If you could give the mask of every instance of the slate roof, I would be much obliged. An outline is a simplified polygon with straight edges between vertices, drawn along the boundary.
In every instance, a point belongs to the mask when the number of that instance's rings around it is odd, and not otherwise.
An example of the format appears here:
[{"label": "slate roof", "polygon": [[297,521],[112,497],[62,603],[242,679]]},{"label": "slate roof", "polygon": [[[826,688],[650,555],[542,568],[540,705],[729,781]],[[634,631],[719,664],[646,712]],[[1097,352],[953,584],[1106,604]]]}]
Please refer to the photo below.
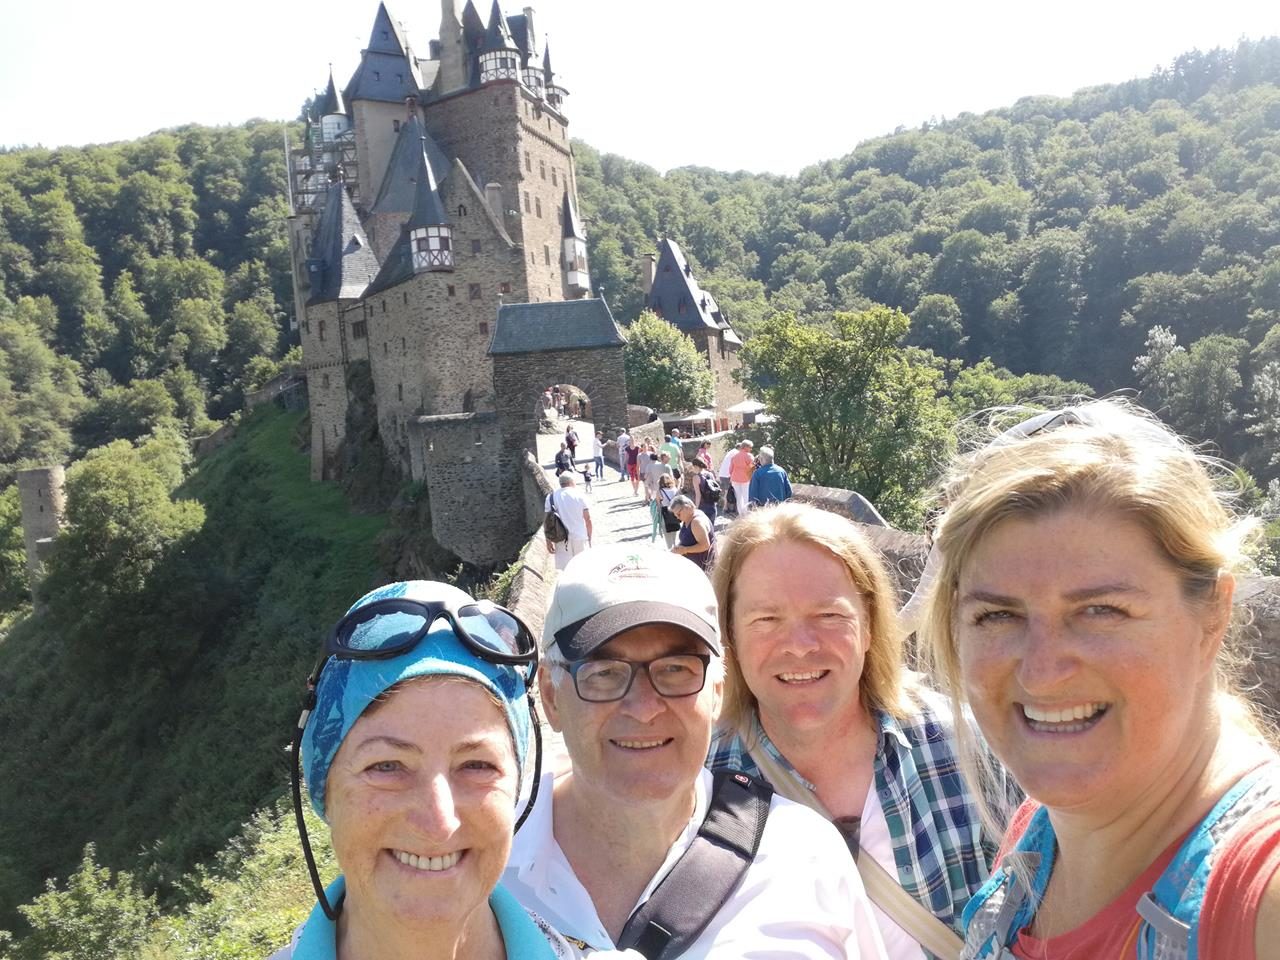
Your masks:
[{"label": "slate roof", "polygon": [[[679,329],[686,332],[709,329],[718,329],[733,333],[712,296],[700,288],[679,246],[674,240],[665,239],[660,243],[654,283],[645,304]],[[731,342],[738,341],[735,333]]]},{"label": "slate roof", "polygon": [[544,43],[544,56],[543,60],[544,84],[549,87],[552,85],[554,74],[552,70],[549,48],[549,43]]},{"label": "slate roof", "polygon": [[523,59],[527,63],[529,56],[534,52],[530,50],[528,32],[528,20],[524,14],[507,15],[507,23],[513,40],[523,55]]},{"label": "slate roof", "polygon": [[489,22],[485,32],[481,52],[491,52],[499,50],[519,50],[513,38],[506,19],[502,13],[499,4],[499,0],[493,0]]},{"label": "slate roof", "polygon": [[414,179],[414,200],[411,214],[405,228],[411,230],[428,226],[449,223],[439,191],[438,182],[428,155],[426,146],[428,139],[425,135],[419,143],[418,166]]},{"label": "slate roof", "polygon": [[371,53],[382,53],[403,56],[407,54],[408,46],[399,25],[390,15],[384,3],[380,3],[375,18],[367,51]]},{"label": "slate roof", "polygon": [[621,346],[626,342],[604,299],[583,299],[579,300],[513,304],[504,304],[499,308],[495,330],[489,350],[490,355],[546,352]]},{"label": "slate roof", "polygon": [[361,297],[380,268],[349,196],[341,181],[329,185],[325,207],[320,219],[309,260],[322,261],[321,271],[312,274],[310,295],[308,305],[343,299],[355,299]]},{"label": "slate roof", "polygon": [[585,233],[572,202],[570,194],[566,187],[563,198],[562,207],[563,237],[580,239],[585,240]]},{"label": "slate roof", "polygon": [[468,84],[472,87],[478,87],[480,74],[478,60],[480,49],[484,42],[485,30],[484,23],[474,5],[473,0],[467,0],[462,13],[461,20],[463,32],[463,40],[468,70]]},{"label": "slate roof", "polygon": [[341,96],[336,88],[333,76],[332,66],[330,66],[328,82],[325,92],[319,99],[314,111],[316,117],[345,114],[346,110]]},{"label": "slate roof", "polygon": [[390,16],[384,3],[380,3],[371,35],[369,46],[362,52],[361,61],[342,93],[347,104],[355,100],[368,100],[399,103],[410,97],[417,98],[420,90],[419,77],[415,60],[399,26]]},{"label": "slate roof", "polygon": [[413,210],[416,182],[424,148],[437,186],[443,183],[451,167],[452,160],[426,131],[415,110],[414,116],[402,124],[376,199],[370,213],[408,213]]}]

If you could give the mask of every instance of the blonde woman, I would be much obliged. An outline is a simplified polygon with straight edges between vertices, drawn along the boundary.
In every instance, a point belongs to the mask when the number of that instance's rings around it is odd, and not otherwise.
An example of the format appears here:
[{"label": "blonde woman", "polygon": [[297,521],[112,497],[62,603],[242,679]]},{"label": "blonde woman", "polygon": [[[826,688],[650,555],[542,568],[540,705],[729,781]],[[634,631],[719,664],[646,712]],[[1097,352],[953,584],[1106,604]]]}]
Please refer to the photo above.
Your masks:
[{"label": "blonde woman", "polygon": [[987,877],[996,839],[984,833],[978,807],[959,778],[949,703],[922,688],[903,666],[903,646],[896,628],[895,595],[878,553],[852,521],[801,503],[789,502],[751,511],[721,537],[712,576],[727,650],[725,704],[708,765],[713,769],[730,768],[765,777],[783,795],[819,809],[842,830],[875,906],[889,958],[919,960],[923,945],[939,956],[958,956],[960,911]]},{"label": "blonde woman", "polygon": [[[1232,631],[1234,578],[1251,525],[1226,507],[1205,464],[1189,446],[1143,411],[1115,401],[1099,401],[1043,415],[1017,438],[989,446],[958,462],[948,485],[949,509],[938,530],[941,563],[922,627],[955,705],[968,704],[987,742],[1030,798],[1011,823],[998,870],[966,910],[966,958],[1199,958],[1233,960],[1280,956],[1279,818],[1276,758],[1245,703],[1233,693],[1226,647]],[[968,763],[969,774],[981,778],[981,765]]]}]

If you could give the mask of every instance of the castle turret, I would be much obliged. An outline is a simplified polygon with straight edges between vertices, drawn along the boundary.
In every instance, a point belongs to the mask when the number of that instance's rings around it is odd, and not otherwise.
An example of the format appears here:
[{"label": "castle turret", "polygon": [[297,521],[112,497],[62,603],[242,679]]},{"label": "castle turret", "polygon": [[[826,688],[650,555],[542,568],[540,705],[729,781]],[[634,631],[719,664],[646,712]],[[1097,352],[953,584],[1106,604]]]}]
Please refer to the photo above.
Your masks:
[{"label": "castle turret", "polygon": [[536,96],[541,97],[543,93],[543,73],[538,52],[537,34],[534,19],[535,10],[531,7],[524,7],[522,14],[509,16],[508,23],[514,40],[520,51],[521,77],[523,82]]},{"label": "castle turret", "polygon": [[427,139],[424,135],[419,156],[419,166],[415,188],[414,208],[406,227],[408,231],[413,259],[413,270],[415,274],[425,271],[452,271],[454,267],[452,227],[446,214],[427,149]]},{"label": "castle turret", "polygon": [[467,86],[467,63],[468,57],[457,0],[441,0],[441,21],[439,31],[439,57],[440,65],[436,82],[436,90],[438,94],[443,95]]},{"label": "castle turret", "polygon": [[64,487],[65,477],[64,469],[61,464],[17,471],[16,478],[19,494],[23,532],[26,551],[29,582],[34,596],[37,585],[42,575],[43,562],[59,532],[65,507]]},{"label": "castle turret", "polygon": [[506,20],[500,9],[498,0],[494,0],[479,59],[481,85],[501,80],[521,80],[520,62],[521,56],[519,48],[512,36]]},{"label": "castle turret", "polygon": [[585,234],[567,188],[563,196],[561,216],[563,240],[562,244],[564,261],[566,294],[571,298],[578,298],[590,294],[590,284],[587,261],[587,251]]},{"label": "castle turret", "polygon": [[549,44],[544,49],[543,70],[544,96],[549,105],[558,110],[562,109],[564,100],[569,92],[557,81],[556,76],[552,69],[549,48]]}]

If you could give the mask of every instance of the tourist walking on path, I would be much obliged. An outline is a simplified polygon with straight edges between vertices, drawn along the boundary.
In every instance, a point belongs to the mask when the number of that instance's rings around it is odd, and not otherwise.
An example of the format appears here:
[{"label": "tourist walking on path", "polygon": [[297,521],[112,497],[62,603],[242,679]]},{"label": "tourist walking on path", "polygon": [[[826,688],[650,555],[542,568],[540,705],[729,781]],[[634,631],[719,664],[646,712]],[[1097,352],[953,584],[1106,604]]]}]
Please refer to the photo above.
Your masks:
[{"label": "tourist walking on path", "polygon": [[567,471],[572,471],[574,466],[572,458],[568,450],[567,444],[563,440],[560,444],[560,448],[555,457],[555,471],[558,478]]},{"label": "tourist walking on path", "polygon": [[[966,909],[965,958],[1200,957],[1210,960],[1274,958],[1280,921],[1280,764],[1261,720],[1236,683],[1235,571],[1250,568],[1243,550],[1257,521],[1235,513],[1221,483],[1222,469],[1149,414],[1123,402],[1107,399],[1049,412],[1031,431],[958,458],[947,481],[948,505],[937,536],[941,564],[921,629],[946,691],[967,708],[993,750],[1028,795],[1003,840],[1004,861]],[[981,767],[967,762],[964,771],[981,779]]]},{"label": "tourist walking on path", "polygon": [[547,541],[547,550],[555,554],[556,570],[563,570],[570,558],[583,552],[591,546],[593,531],[589,505],[576,485],[575,475],[571,470],[559,476],[560,489],[548,494],[545,500],[544,509],[548,514],[554,508],[568,532],[568,540],[558,544]]},{"label": "tourist walking on path", "polygon": [[721,605],[722,629],[731,650],[725,704],[709,763],[712,769],[735,769],[766,778],[778,792],[820,810],[842,830],[873,900],[890,959],[921,960],[921,944],[933,935],[946,944],[936,954],[954,959],[958,954],[961,910],[987,878],[997,838],[983,831],[979,804],[958,775],[958,735],[951,704],[904,669],[904,651],[894,615],[895,593],[877,550],[850,519],[793,501],[753,511],[720,536],[712,579]]},{"label": "tourist walking on path", "polygon": [[628,438],[625,454],[626,473],[631,482],[633,490],[633,495],[639,495],[639,490],[641,478],[640,473],[640,457],[643,449],[632,438]]},{"label": "tourist walking on path", "polygon": [[597,432],[591,440],[592,446],[592,456],[594,463],[594,471],[596,479],[604,479],[604,441],[601,433]]},{"label": "tourist walking on path", "polygon": [[734,507],[736,513],[736,496],[732,486],[731,475],[732,459],[737,449],[727,449],[721,460],[718,472],[719,485],[724,493],[724,506],[727,512],[729,507]]},{"label": "tourist walking on path", "polygon": [[707,569],[714,556],[715,542],[715,532],[704,513],[698,510],[687,496],[679,495],[672,502],[671,511],[681,523],[676,545],[671,548],[673,553],[684,556],[703,570]]},{"label": "tourist walking on path", "polygon": [[750,481],[755,468],[755,460],[752,453],[753,441],[743,440],[738,445],[737,451],[730,460],[730,477],[734,491],[738,516],[745,516],[750,508]]},{"label": "tourist walking on path", "polygon": [[677,480],[681,477],[683,464],[682,449],[677,437],[678,433],[674,432],[665,436],[664,441],[659,450],[668,453],[673,473]]},{"label": "tourist walking on path", "polygon": [[695,505],[707,518],[714,530],[719,499],[721,495],[720,487],[712,477],[706,463],[697,456],[688,463],[692,479],[693,497]]},{"label": "tourist walking on path", "polygon": [[792,495],[792,488],[785,470],[774,463],[774,449],[763,445],[758,455],[758,465],[752,474],[749,484],[749,499],[753,509],[765,505],[789,500]]},{"label": "tourist walking on path", "polygon": [[571,461],[576,462],[576,451],[579,440],[579,436],[571,424],[566,427],[565,440]]}]

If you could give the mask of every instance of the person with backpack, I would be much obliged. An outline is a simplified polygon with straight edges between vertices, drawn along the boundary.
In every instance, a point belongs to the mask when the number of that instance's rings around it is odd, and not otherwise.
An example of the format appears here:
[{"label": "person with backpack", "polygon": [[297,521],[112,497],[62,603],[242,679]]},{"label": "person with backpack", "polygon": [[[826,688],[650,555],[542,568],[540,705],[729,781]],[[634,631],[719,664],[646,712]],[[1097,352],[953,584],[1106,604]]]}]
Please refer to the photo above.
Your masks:
[{"label": "person with backpack", "polygon": [[592,543],[593,528],[589,505],[576,485],[575,473],[570,469],[559,476],[559,489],[547,495],[544,504],[545,517],[544,532],[548,552],[555,553],[555,563],[557,570],[563,570],[571,558],[589,549]]},{"label": "person with backpack", "polygon": [[782,799],[743,773],[714,776],[702,767],[723,688],[723,655],[715,599],[707,579],[676,555],[636,544],[609,544],[574,558],[558,578],[544,624],[538,686],[549,726],[562,734],[571,765],[567,774],[545,774],[534,811],[517,835],[503,881],[521,903],[587,949],[631,949],[644,958],[882,958],[882,947],[859,879],[835,829],[810,810]]},{"label": "person with backpack", "polygon": [[707,462],[695,456],[689,463],[693,489],[693,500],[696,507],[703,512],[713,528],[717,517],[717,509],[720,504],[722,496],[721,488],[715,477],[711,474]]},{"label": "person with backpack", "polygon": [[[956,704],[970,709],[984,738],[1029,797],[1012,819],[995,873],[965,910],[965,958],[1186,958],[1241,960],[1277,956],[1280,913],[1280,764],[1261,720],[1234,680],[1235,571],[1249,569],[1242,549],[1257,522],[1236,512],[1216,464],[1144,410],[1114,398],[1051,411],[1015,438],[994,442],[957,459],[945,484],[948,507],[938,526],[939,568],[921,628],[945,688]],[[969,756],[964,767],[982,797],[983,767]]]}]

